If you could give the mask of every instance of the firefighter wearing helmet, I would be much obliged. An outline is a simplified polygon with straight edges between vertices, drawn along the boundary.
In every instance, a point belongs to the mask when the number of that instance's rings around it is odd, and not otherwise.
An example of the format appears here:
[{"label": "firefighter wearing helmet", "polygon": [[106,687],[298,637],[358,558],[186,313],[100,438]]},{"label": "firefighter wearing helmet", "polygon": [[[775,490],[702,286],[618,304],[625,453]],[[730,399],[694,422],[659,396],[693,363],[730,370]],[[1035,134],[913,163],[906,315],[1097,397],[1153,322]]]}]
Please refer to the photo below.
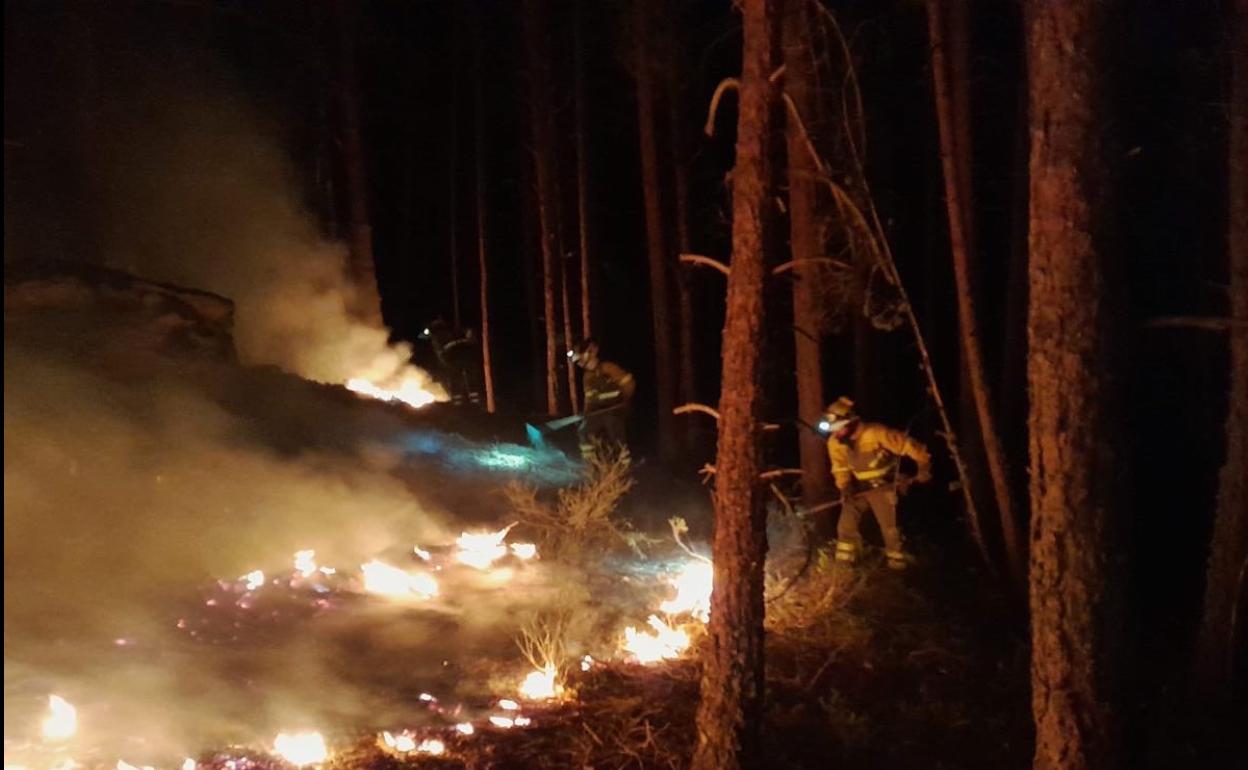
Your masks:
[{"label": "firefighter wearing helmet", "polygon": [[587,459],[593,456],[595,442],[610,442],[626,446],[626,427],[628,414],[636,386],[633,375],[613,362],[600,359],[598,345],[592,340],[584,340],[568,351],[568,355],[583,371],[584,417],[579,427],[579,446],[582,456]]},{"label": "firefighter wearing helmet", "polygon": [[909,560],[896,519],[898,491],[910,481],[900,475],[900,462],[903,457],[911,459],[918,468],[913,480],[920,483],[930,481],[930,455],[926,447],[903,432],[880,424],[863,422],[855,411],[853,400],[843,397],[827,407],[820,429],[829,436],[827,445],[834,479],[843,500],[837,531],[836,561],[850,565],[857,561],[862,544],[859,526],[862,516],[869,509],[875,516],[883,537],[888,567],[904,570]]}]

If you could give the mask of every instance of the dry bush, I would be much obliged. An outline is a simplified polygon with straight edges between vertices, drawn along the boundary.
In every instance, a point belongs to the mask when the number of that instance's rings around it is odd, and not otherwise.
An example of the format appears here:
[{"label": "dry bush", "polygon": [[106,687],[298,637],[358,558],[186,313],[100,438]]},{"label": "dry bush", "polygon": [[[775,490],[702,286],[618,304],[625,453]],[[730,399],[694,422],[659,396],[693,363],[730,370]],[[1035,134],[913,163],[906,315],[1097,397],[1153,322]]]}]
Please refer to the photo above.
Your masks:
[{"label": "dry bush", "polygon": [[563,671],[568,658],[570,625],[570,615],[567,611],[538,612],[522,625],[516,639],[516,644],[527,661],[537,670],[552,668],[558,671]]},{"label": "dry bush", "polygon": [[621,499],[635,485],[630,473],[631,459],[627,448],[599,445],[593,457],[588,460],[585,480],[580,484],[559,490],[553,505],[539,499],[536,486],[514,481],[505,488],[505,494],[513,509],[520,528],[528,533],[538,544],[543,555],[570,563],[577,563],[622,544],[636,547],[637,537],[626,524],[616,521],[613,515]]},{"label": "dry bush", "polygon": [[867,580],[869,570],[861,568],[849,569],[837,565],[830,549],[819,549],[807,571],[790,584],[769,576],[766,624],[770,633],[819,647],[842,647],[857,640],[860,634],[854,632],[860,625],[852,614],[845,609]]}]

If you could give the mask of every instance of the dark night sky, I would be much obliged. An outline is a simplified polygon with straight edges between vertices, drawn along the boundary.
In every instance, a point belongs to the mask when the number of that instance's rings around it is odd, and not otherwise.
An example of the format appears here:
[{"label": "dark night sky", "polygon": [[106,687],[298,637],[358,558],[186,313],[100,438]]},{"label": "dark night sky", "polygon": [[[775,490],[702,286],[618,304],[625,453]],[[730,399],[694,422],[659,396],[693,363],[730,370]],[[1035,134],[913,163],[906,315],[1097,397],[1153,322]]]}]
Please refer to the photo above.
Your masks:
[{"label": "dark night sky", "polygon": [[[1140,628],[1170,627],[1194,606],[1221,442],[1226,366],[1220,341],[1205,332],[1143,329],[1143,320],[1160,315],[1224,313],[1225,251],[1225,48],[1218,1],[1135,3],[1121,15],[1112,166],[1122,183],[1118,215],[1126,292],[1123,391],[1133,439]],[[276,125],[299,172],[305,200],[332,232],[325,156],[332,138],[326,118],[329,22],[309,4],[288,1],[192,3],[132,0],[98,8],[89,3],[16,1],[5,3],[5,258],[9,259],[95,258],[99,187],[83,183],[94,151],[93,126],[79,108],[93,97],[121,104],[150,95],[149,78],[179,83],[191,98],[200,80],[245,94]],[[361,4],[359,67],[377,258],[387,320],[406,338],[431,318],[450,313],[447,272],[450,201],[458,207],[466,316],[476,316],[472,192],[472,29],[484,27],[493,293],[505,395],[512,410],[524,410],[531,373],[524,277],[533,264],[535,244],[525,239],[524,206],[531,206],[525,68],[516,2],[389,2]],[[922,3],[854,1],[835,4],[854,37],[870,120],[869,173],[900,264],[936,353],[939,372],[951,395],[956,387],[956,340]],[[650,380],[650,332],[632,80],[627,69],[626,1],[586,4],[594,257],[599,261],[599,329],[608,353]],[[972,82],[981,268],[979,282],[990,364],[1000,370],[1019,352],[1007,349],[1008,269],[1024,214],[1025,158],[1019,134],[1023,77],[1021,12],[1017,2],[976,2]],[[724,175],[732,165],[732,103],[727,104],[713,140],[698,133],[713,85],[737,70],[739,20],[727,2],[677,2],[686,78],[682,113],[691,137],[695,251],[721,256],[729,251]],[[878,391],[857,394],[876,416],[908,422],[930,440],[934,422],[924,402],[909,341],[901,333],[880,337],[873,358]],[[570,1],[555,1],[550,29],[565,197],[572,195]],[[697,273],[700,379],[704,400],[713,401],[718,372],[719,276]],[[773,323],[768,406],[777,416],[790,412],[785,321]],[[1020,398],[1006,393],[1008,441],[1018,458],[1026,451]],[[828,353],[829,391],[850,384],[833,342]],[[781,286],[772,303],[781,319],[787,311]],[[456,195],[450,196],[451,162],[456,162]],[[566,220],[574,243],[571,199]],[[143,228],[141,215],[126,227]]]}]

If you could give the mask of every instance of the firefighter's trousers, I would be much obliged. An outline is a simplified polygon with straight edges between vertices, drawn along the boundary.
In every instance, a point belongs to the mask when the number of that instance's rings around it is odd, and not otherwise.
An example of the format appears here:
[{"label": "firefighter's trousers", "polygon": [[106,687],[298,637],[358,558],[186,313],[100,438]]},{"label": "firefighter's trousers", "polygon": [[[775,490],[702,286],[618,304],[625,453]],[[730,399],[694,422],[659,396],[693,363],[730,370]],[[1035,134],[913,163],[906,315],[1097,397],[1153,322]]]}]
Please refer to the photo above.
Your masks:
[{"label": "firefighter's trousers", "polygon": [[622,406],[595,413],[588,414],[579,426],[579,446],[582,456],[589,458],[593,453],[595,441],[623,445],[627,444],[626,430],[628,406]]},{"label": "firefighter's trousers", "polygon": [[846,562],[855,562],[862,547],[860,524],[862,516],[869,510],[874,514],[884,541],[885,553],[891,566],[903,567],[905,557],[902,537],[896,521],[897,495],[893,488],[880,489],[868,489],[848,497],[842,507],[837,529],[837,559]]}]

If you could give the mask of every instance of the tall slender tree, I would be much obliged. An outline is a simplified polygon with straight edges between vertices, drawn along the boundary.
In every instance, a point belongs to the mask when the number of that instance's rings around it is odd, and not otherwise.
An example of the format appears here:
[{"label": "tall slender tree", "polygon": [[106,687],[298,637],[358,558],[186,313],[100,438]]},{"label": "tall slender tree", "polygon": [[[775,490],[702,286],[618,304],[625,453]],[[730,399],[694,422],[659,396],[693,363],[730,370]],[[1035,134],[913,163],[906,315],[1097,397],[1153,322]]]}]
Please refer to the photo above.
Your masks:
[{"label": "tall slender tree", "polygon": [[666,246],[661,191],[661,180],[657,129],[655,58],[651,39],[655,24],[653,3],[649,0],[641,0],[635,4],[637,24],[636,53],[637,104],[648,260],[650,280],[655,362],[655,380],[658,413],[657,419],[660,456],[671,460],[676,450],[673,413],[675,389],[673,337],[670,313],[671,303],[669,281],[672,259]]},{"label": "tall slender tree", "polygon": [[1122,558],[1116,531],[1122,461],[1113,374],[1115,273],[1111,240],[1110,179],[1107,171],[1105,50],[1110,28],[1110,3],[1066,3],[1032,0],[1027,5],[1027,53],[1031,124],[1029,365],[1031,488],[1030,602],[1032,631],[1032,696],[1036,735],[1034,766],[1039,770],[1111,770],[1121,762],[1115,712],[1114,661],[1122,652],[1115,646],[1120,607],[1114,566]]},{"label": "tall slender tree", "polygon": [[824,439],[812,429],[819,421],[824,406],[820,304],[816,285],[818,278],[817,260],[821,251],[817,205],[818,170],[806,142],[806,128],[798,122],[815,114],[815,62],[811,39],[813,24],[808,3],[803,0],[789,0],[784,7],[782,22],[783,53],[785,66],[784,91],[791,103],[786,122],[787,173],[790,244],[792,258],[797,262],[793,271],[793,321],[798,417],[805,427],[799,427],[799,448],[802,473],[802,494],[806,504],[815,504],[828,498],[830,470]]},{"label": "tall slender tree", "polygon": [[588,338],[592,336],[592,323],[590,238],[587,143],[586,132],[585,60],[586,54],[584,43],[584,3],[574,3],[574,112],[576,153],[578,240],[581,311],[581,328],[583,337]]},{"label": "tall slender tree", "polygon": [[768,142],[771,126],[771,102],[768,78],[772,70],[773,6],[766,0],[743,0],[743,60],[739,91],[736,154],[732,188],[732,252],[722,353],[722,381],[715,489],[715,526],[713,538],[714,584],[697,719],[698,739],[692,762],[693,770],[733,770],[756,765],[764,688],[763,604],[763,570],[767,549],[766,516],[759,484],[760,452],[761,371],[765,229],[770,173]]},{"label": "tall slender tree", "polygon": [[558,243],[556,211],[554,130],[546,33],[548,28],[545,0],[525,0],[523,22],[528,67],[529,103],[532,133],[542,274],[545,344],[546,409],[552,416],[559,412],[558,361],[558,335],[555,287]]},{"label": "tall slender tree", "polygon": [[[679,34],[680,17],[676,14],[671,14],[665,39],[667,71],[665,94],[672,161],[675,229],[678,254],[690,253],[692,248],[689,217],[689,170],[687,152],[685,122],[682,118],[682,47]],[[679,394],[681,401],[688,403],[696,400],[696,386],[693,332],[693,297],[689,271],[676,264],[678,306]]]},{"label": "tall slender tree", "polygon": [[[1021,586],[1025,574],[1025,556],[1020,538],[1003,446],[997,431],[995,412],[981,347],[973,278],[974,232],[967,66],[969,22],[966,3],[955,0],[928,0],[929,33],[936,108],[940,138],[940,152],[944,174],[949,231],[956,287],[963,374],[969,387],[969,393],[991,480],[1010,572]],[[964,440],[974,440],[969,434]]]},{"label": "tall slender tree", "polygon": [[349,227],[349,272],[355,291],[352,312],[360,318],[379,325],[381,321],[381,307],[374,262],[371,221],[369,215],[366,160],[361,128],[357,78],[355,37],[357,33],[358,10],[345,0],[336,0],[334,7],[335,23],[338,33],[338,65],[335,91],[340,131],[340,148]]},{"label": "tall slender tree", "polygon": [[1230,26],[1231,66],[1230,109],[1228,131],[1228,242],[1231,309],[1229,333],[1230,385],[1226,423],[1226,456],[1220,473],[1214,526],[1206,577],[1203,613],[1198,644],[1198,673],[1204,695],[1222,699],[1229,695],[1235,676],[1236,639],[1248,638],[1244,619],[1237,614],[1248,593],[1248,0],[1235,0]]},{"label": "tall slender tree", "polygon": [[489,287],[489,271],[487,255],[488,231],[486,181],[485,102],[483,96],[485,73],[482,56],[484,29],[478,12],[474,41],[474,138],[475,190],[480,317],[480,343],[482,355],[482,368],[487,412],[494,413],[497,408],[493,376],[491,341]]}]

